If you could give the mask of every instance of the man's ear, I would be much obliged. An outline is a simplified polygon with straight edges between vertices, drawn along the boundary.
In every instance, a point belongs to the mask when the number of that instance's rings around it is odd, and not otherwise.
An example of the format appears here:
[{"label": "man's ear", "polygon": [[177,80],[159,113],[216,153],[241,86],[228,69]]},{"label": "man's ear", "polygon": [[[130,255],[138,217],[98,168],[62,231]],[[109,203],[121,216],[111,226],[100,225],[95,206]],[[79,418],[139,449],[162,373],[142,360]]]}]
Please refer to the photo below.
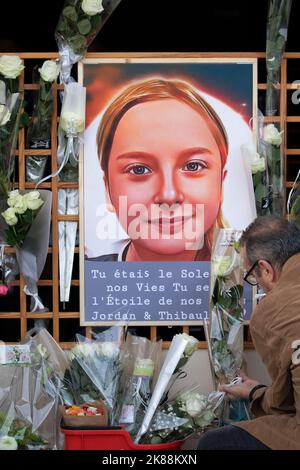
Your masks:
[{"label": "man's ear", "polygon": [[271,264],[266,260],[260,260],[258,264],[258,265],[260,269],[262,273],[263,272],[269,277],[271,281],[276,281],[277,279],[277,272]]},{"label": "man's ear", "polygon": [[109,190],[109,186],[108,181],[106,176],[103,176],[103,180],[105,185],[105,197],[106,207],[109,212],[115,212],[115,209],[111,201],[110,193]]}]

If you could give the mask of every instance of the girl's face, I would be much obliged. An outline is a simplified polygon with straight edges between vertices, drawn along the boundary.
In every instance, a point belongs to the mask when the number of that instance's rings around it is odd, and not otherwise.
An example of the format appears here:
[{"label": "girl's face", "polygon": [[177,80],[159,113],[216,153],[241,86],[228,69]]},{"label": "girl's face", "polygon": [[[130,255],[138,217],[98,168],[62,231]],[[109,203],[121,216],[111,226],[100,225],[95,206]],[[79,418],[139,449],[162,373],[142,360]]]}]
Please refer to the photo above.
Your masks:
[{"label": "girl's face", "polygon": [[215,221],[220,207],[222,195],[222,174],[220,153],[216,142],[204,118],[188,105],[175,99],[166,99],[138,104],[127,111],[117,126],[109,158],[108,177],[105,181],[108,193],[122,225],[140,252],[161,255],[178,255],[193,246],[198,247],[204,234],[211,228]]}]

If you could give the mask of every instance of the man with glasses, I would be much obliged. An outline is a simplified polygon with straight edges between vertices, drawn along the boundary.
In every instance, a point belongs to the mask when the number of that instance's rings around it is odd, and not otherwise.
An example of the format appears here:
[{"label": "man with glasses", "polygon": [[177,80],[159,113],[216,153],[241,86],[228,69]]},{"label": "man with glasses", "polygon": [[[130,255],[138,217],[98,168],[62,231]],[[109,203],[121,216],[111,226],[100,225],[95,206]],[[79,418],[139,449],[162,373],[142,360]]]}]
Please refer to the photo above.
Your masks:
[{"label": "man with glasses", "polygon": [[199,441],[198,449],[233,449],[254,450],[258,449],[291,450],[300,450],[300,361],[295,361],[295,350],[300,343],[300,231],[295,224],[274,216],[258,217],[243,233],[240,243],[246,274],[244,280],[254,286],[259,285],[263,290],[265,295],[256,307],[250,322],[250,330],[254,346],[267,368],[273,383],[267,386],[249,378],[241,370],[242,383],[234,385],[222,385],[219,389],[229,394],[231,398],[249,399],[253,420],[235,423],[206,433]]}]

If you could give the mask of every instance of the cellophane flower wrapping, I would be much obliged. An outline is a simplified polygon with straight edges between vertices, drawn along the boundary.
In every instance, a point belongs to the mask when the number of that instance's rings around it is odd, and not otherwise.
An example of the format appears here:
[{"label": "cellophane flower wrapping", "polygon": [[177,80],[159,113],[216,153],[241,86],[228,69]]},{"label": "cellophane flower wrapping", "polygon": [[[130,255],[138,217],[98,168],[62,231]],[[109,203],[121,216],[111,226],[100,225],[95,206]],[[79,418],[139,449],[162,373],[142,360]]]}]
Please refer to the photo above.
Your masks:
[{"label": "cellophane flower wrapping", "polygon": [[12,448],[23,450],[60,449],[63,445],[63,441],[59,431],[59,416],[58,407],[61,402],[60,395],[59,376],[48,361],[49,355],[45,348],[41,346],[40,342],[28,334],[26,338],[22,343],[14,346],[0,345],[0,440],[7,442],[7,436]]},{"label": "cellophane flower wrapping", "polygon": [[243,313],[244,309],[243,284],[243,271],[240,256],[235,247],[241,235],[240,231],[229,229],[220,229],[216,234],[213,250],[213,254],[211,264],[211,296],[210,307],[209,336],[208,340],[211,348],[212,362],[214,373],[219,381],[225,380],[230,382],[236,375],[237,369],[241,367],[243,358]]},{"label": "cellophane flower wrapping", "polygon": [[17,143],[21,112],[23,101],[23,93],[11,93],[8,89],[4,81],[0,79],[0,200],[6,198],[8,192],[11,188],[11,177],[14,171],[15,163],[15,151]]},{"label": "cellophane flower wrapping", "polygon": [[[27,132],[26,144],[27,148],[36,149],[50,149],[51,143],[51,133],[53,109],[53,82],[55,82],[59,71],[59,65],[54,61],[47,60],[40,69],[34,68],[33,77],[33,81],[38,83],[39,89],[35,95],[35,99],[33,111]],[[38,183],[43,177],[45,172],[48,156],[34,155],[26,157],[26,180],[32,182]]]},{"label": "cellophane flower wrapping", "polygon": [[104,24],[121,0],[97,0],[93,2],[92,8],[89,8],[89,1],[85,0],[65,0],[55,31],[55,37],[59,50],[61,65],[61,81],[65,84],[72,80],[71,76],[71,68],[76,63],[86,54],[88,48]]},{"label": "cellophane flower wrapping", "polygon": [[[268,5],[267,28],[266,55],[267,80],[266,103],[265,112],[266,116],[275,116],[279,115],[280,97],[281,63],[287,39],[289,19],[291,10],[292,0],[270,0]],[[267,163],[269,171],[269,181],[271,193],[270,206],[270,213],[280,216],[284,215],[285,186],[284,183],[284,168],[283,147],[280,140],[267,141],[266,147]],[[272,134],[276,137],[281,131],[278,125],[271,123],[266,126],[267,131],[272,130]]]},{"label": "cellophane flower wrapping", "polygon": [[155,375],[159,372],[161,361],[162,341],[151,341],[146,338],[133,335],[128,332],[124,349],[121,357],[122,367],[122,374],[119,387],[118,400],[119,405],[116,409],[116,414],[114,420],[115,424],[122,424],[131,435],[133,439],[135,438],[144,418],[151,397]]},{"label": "cellophane flower wrapping", "polygon": [[[238,241],[241,235],[241,231],[230,229],[219,229],[215,234],[212,258],[210,317],[205,329],[208,343],[208,347],[213,376],[216,386],[222,383],[231,383],[237,379],[238,371],[243,365],[243,321],[244,303],[243,272],[242,263],[238,249]],[[248,404],[242,400],[235,400],[226,404],[229,406],[224,406],[221,422],[229,418],[237,421],[248,418]]]},{"label": "cellophane flower wrapping", "polygon": [[292,188],[290,191],[288,198],[287,204],[287,208],[288,218],[290,222],[295,222],[300,228],[300,168],[297,175]]},{"label": "cellophane flower wrapping", "polygon": [[151,398],[144,417],[143,421],[135,439],[135,443],[139,443],[141,438],[148,430],[152,419],[158,407],[163,401],[167,400],[168,394],[170,390],[170,384],[173,385],[178,373],[181,373],[181,365],[186,364],[186,359],[190,357],[195,350],[195,341],[198,342],[194,338],[186,334],[176,334],[173,338],[161,368],[153,390]]},{"label": "cellophane flower wrapping", "polygon": [[98,340],[90,340],[80,335],[76,335],[77,345],[69,352],[70,366],[65,372],[64,379],[64,401],[65,405],[78,405],[99,400],[103,400],[107,407],[110,417],[110,423],[113,410],[116,408],[117,392],[121,370],[120,353],[121,349],[120,340],[114,341],[102,341],[100,336]]},{"label": "cellophane flower wrapping", "polygon": [[176,394],[176,396],[159,406],[153,417],[147,433],[142,438],[141,443],[146,444],[158,444],[166,442],[171,442],[185,439],[195,432],[199,433],[204,431],[216,421],[218,420],[218,414],[224,400],[224,393],[220,392],[213,392],[207,396],[202,394],[200,390],[200,386],[195,386],[187,390]]}]

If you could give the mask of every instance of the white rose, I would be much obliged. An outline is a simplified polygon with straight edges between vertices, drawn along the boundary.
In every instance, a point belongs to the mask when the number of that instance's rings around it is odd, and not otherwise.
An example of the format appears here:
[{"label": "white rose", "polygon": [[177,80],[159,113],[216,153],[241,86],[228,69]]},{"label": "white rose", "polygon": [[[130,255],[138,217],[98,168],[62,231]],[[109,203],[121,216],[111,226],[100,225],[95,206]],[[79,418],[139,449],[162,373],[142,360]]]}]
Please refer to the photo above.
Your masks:
[{"label": "white rose", "polygon": [[11,114],[9,110],[5,105],[1,104],[0,105],[0,126],[3,126],[10,120]]},{"label": "white rose", "polygon": [[17,224],[18,220],[14,208],[9,208],[1,214],[5,220],[8,225],[13,226]]},{"label": "white rose", "polygon": [[13,208],[16,213],[21,214],[25,213],[25,212],[28,208],[27,203],[25,197],[20,194],[13,198],[13,201],[9,199],[7,201],[9,206]]},{"label": "white rose", "polygon": [[203,415],[195,419],[196,424],[201,428],[204,428],[211,424],[215,417],[215,415],[213,411],[211,410],[207,410]]},{"label": "white rose", "polygon": [[27,193],[23,196],[29,209],[32,210],[38,210],[44,203],[44,201],[40,198],[40,194],[39,191],[35,190],[34,190]]},{"label": "white rose", "polygon": [[259,153],[255,153],[252,159],[251,164],[251,168],[252,174],[256,174],[256,173],[264,171],[266,167],[265,163],[265,159],[264,157],[260,157]]},{"label": "white rose", "polygon": [[18,77],[24,68],[22,61],[18,56],[8,56],[4,55],[0,57],[0,73],[5,77],[14,79]]},{"label": "white rose", "polygon": [[83,132],[85,127],[85,122],[83,117],[77,114],[70,112],[64,112],[61,116],[60,120],[60,124],[63,130],[66,132],[70,131],[74,126],[74,131],[78,133]]},{"label": "white rose", "polygon": [[276,128],[274,124],[269,124],[264,127],[264,135],[263,137],[265,142],[269,143],[276,146],[280,146],[282,142],[282,139],[281,134],[283,134],[283,131],[279,132],[277,128]]},{"label": "white rose", "polygon": [[13,437],[8,436],[4,436],[0,438],[0,450],[17,450],[18,446],[16,439]]},{"label": "white rose", "polygon": [[187,356],[191,356],[197,349],[198,339],[185,333],[181,333],[182,337],[188,341],[188,342],[185,348],[184,352]]},{"label": "white rose", "polygon": [[48,60],[43,63],[42,67],[38,69],[43,80],[47,82],[54,82],[57,78],[59,74],[60,70],[59,64],[55,61],[51,60]]},{"label": "white rose", "polygon": [[10,207],[14,207],[15,203],[20,195],[19,190],[13,190],[8,193],[8,198],[7,202]]},{"label": "white rose", "polygon": [[213,275],[217,277],[218,276],[223,277],[229,275],[232,271],[234,269],[235,265],[234,261],[231,256],[219,256],[215,255],[212,259],[212,269]]},{"label": "white rose", "polygon": [[189,398],[186,402],[186,410],[189,415],[193,417],[195,417],[205,410],[206,405],[207,407],[207,402],[204,396],[199,394],[195,394],[195,395]]},{"label": "white rose", "polygon": [[101,344],[101,351],[103,355],[109,358],[112,358],[118,355],[119,349],[117,344],[112,342],[105,342]]},{"label": "white rose", "polygon": [[102,3],[102,0],[83,0],[81,6],[81,7],[84,12],[85,13],[90,16],[93,16],[100,13],[104,10]]}]

